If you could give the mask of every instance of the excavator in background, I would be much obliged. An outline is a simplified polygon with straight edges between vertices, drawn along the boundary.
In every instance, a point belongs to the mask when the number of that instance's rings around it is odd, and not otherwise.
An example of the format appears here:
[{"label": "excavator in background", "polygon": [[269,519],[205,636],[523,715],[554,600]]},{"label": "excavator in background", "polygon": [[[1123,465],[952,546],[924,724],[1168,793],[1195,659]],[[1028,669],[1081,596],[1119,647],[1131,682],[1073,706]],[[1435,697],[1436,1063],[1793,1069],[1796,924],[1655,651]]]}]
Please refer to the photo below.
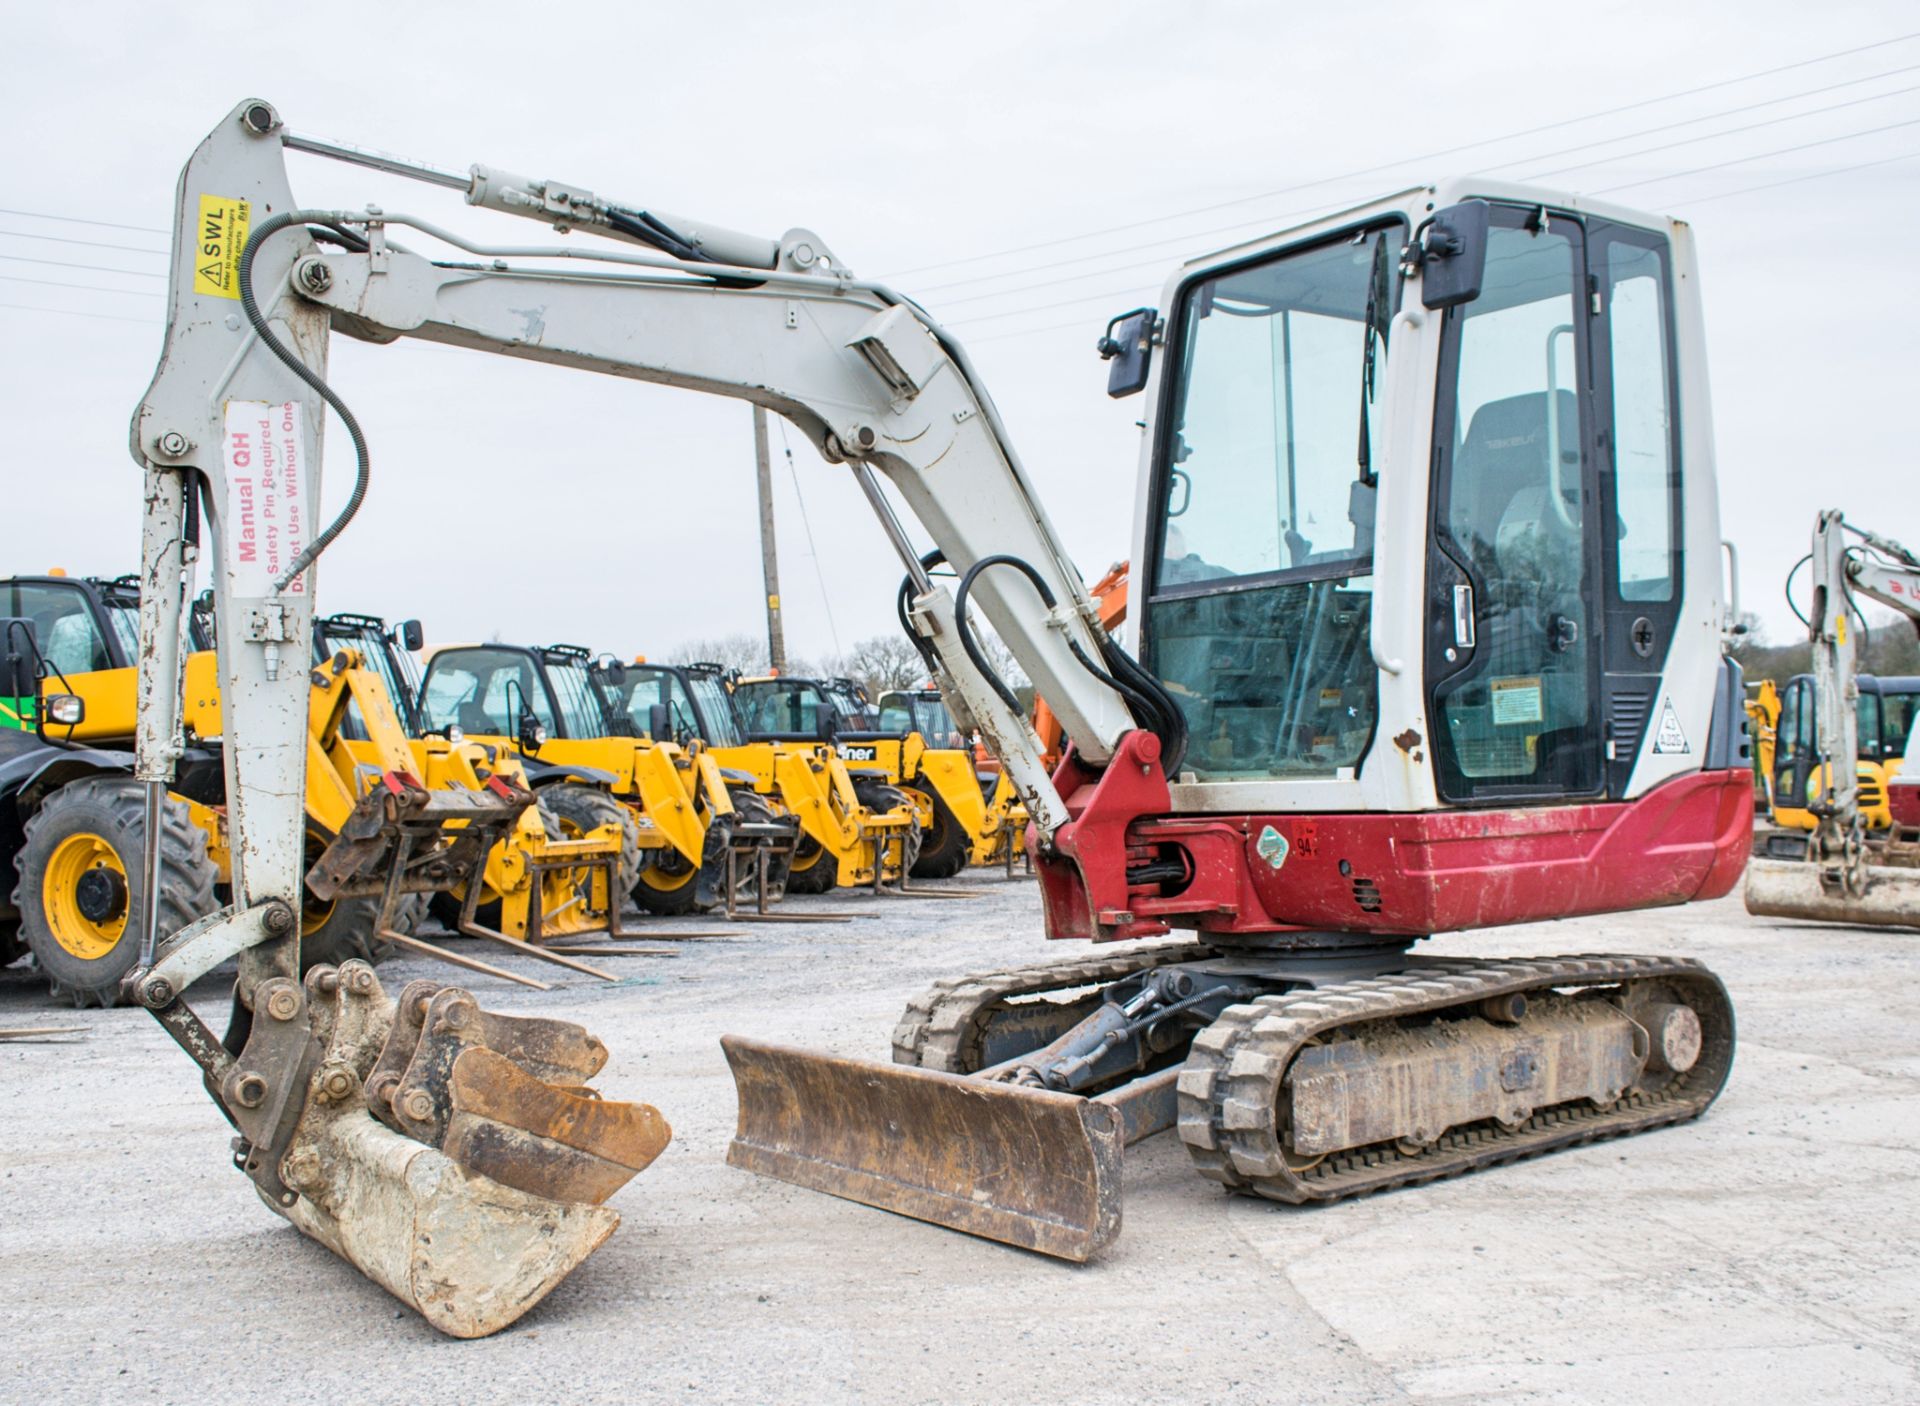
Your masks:
[{"label": "excavator in background", "polygon": [[1919,679],[1873,680],[1856,672],[1867,626],[1860,604],[1869,600],[1891,608],[1920,630],[1920,558],[1891,538],[1848,522],[1840,510],[1827,510],[1816,518],[1810,551],[1812,599],[1808,617],[1815,672],[1795,679],[1783,697],[1775,752],[1773,792],[1776,818],[1782,814],[1782,797],[1804,798],[1809,832],[1770,835],[1766,854],[1749,864],[1744,899],[1749,912],[1763,916],[1894,926],[1920,926],[1920,846],[1905,839],[1906,823],[1896,825],[1887,795],[1888,783],[1902,774],[1892,750],[1904,751],[1914,727]]},{"label": "excavator in background", "polygon": [[639,660],[626,665],[609,655],[596,661],[591,674],[611,717],[641,737],[702,750],[735,784],[736,797],[744,785],[797,827],[775,874],[782,890],[805,894],[896,885],[911,868],[921,845],[921,820],[908,796],[870,776],[855,777],[828,741],[752,741],[747,736],[722,670],[713,664],[661,665]]},{"label": "excavator in background", "polygon": [[1778,688],[1770,678],[1748,683],[1745,707],[1749,722],[1750,748],[1752,754],[1757,798],[1764,798],[1767,809],[1771,812],[1773,800],[1773,772],[1777,730],[1781,709],[1781,698]]},{"label": "excavator in background", "polygon": [[[1817,735],[1819,677],[1814,673],[1794,676],[1777,696],[1771,739],[1759,749],[1767,761],[1768,827],[1757,838],[1755,854],[1797,859],[1805,853],[1806,834],[1817,828],[1819,817],[1807,804],[1824,792],[1823,755]],[[1864,831],[1870,837],[1884,835],[1893,825],[1888,799],[1890,784],[1902,771],[1908,734],[1920,709],[1920,677],[1858,674],[1854,677],[1857,753],[1856,799]]]},{"label": "excavator in background", "polygon": [[[452,1334],[489,1333],[535,1304],[613,1230],[604,1199],[666,1144],[655,1110],[582,1096],[607,1052],[575,1025],[490,1014],[458,989],[384,996],[363,963],[298,976],[308,652],[316,577],[372,481],[373,454],[326,369],[331,333],[385,345],[418,339],[730,396],[779,413],[860,487],[905,570],[904,612],[957,716],[982,733],[1026,805],[1048,937],[1097,944],[1064,960],[946,980],[907,1005],[890,1064],[724,1037],[740,1100],[733,1164],[1073,1260],[1096,1254],[1118,1234],[1124,1145],[1175,1128],[1200,1176],[1239,1192],[1296,1203],[1336,1200],[1695,1118],[1715,1100],[1734,1056],[1733,1010],[1718,979],[1675,956],[1428,957],[1415,949],[1428,934],[1716,898],[1737,882],[1750,842],[1752,801],[1739,670],[1723,652],[1725,614],[1697,261],[1685,223],[1533,186],[1478,179],[1424,185],[1179,266],[1162,303],[1115,317],[1102,340],[1110,396],[1147,392],[1133,560],[1143,576],[1131,655],[1109,636],[964,348],[919,305],[849,270],[812,231],[761,239],[569,184],[480,166],[459,174],[288,131],[270,103],[247,99],[208,134],[181,174],[162,359],[130,432],[144,475],[139,779],[163,798],[179,751],[180,632],[192,558],[210,548],[228,712],[230,827],[245,855],[230,906],[158,945],[155,914],[129,987],[194,1060],[239,1134],[237,1164],[273,1208]],[[289,151],[367,165],[578,236],[548,245],[489,243],[394,207],[305,207],[287,181]],[[1017,697],[980,648],[974,606],[1060,717],[1073,746],[1050,775]],[[320,425],[331,408],[354,441],[355,492],[320,525]],[[180,997],[190,980],[237,952],[236,1022],[221,1041]],[[934,582],[902,511],[930,536],[958,583]]]},{"label": "excavator in background", "polygon": [[710,755],[663,740],[648,740],[609,712],[591,677],[592,652],[579,646],[558,644],[540,648],[491,644],[445,646],[431,651],[418,693],[422,725],[427,732],[458,730],[466,737],[517,755],[534,773],[591,780],[601,788],[595,808],[560,814],[581,831],[612,821],[635,835],[634,863],[620,880],[640,907],[659,916],[706,912],[724,901],[731,851],[735,851],[734,872],[757,877],[756,848],[791,851],[790,830],[739,777],[732,784]]},{"label": "excavator in background", "polygon": [[[912,802],[923,834],[911,877],[948,879],[974,862],[1010,866],[1026,831],[1027,813],[1010,778],[997,775],[983,786],[969,746],[934,747],[916,728],[889,728],[862,686],[847,678],[818,679],[793,676],[765,676],[735,679],[732,690],[749,740],[786,743],[817,740],[831,745],[859,784],[895,788]],[[970,736],[972,730],[955,727],[955,737]]]}]

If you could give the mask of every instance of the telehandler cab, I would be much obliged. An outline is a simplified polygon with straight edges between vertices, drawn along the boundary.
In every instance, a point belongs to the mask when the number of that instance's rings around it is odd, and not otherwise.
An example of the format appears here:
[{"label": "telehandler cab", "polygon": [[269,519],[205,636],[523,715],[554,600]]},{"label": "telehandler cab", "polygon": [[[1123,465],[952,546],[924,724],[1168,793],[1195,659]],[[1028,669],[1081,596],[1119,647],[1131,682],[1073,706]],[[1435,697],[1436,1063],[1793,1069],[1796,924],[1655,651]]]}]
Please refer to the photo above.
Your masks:
[{"label": "telehandler cab", "polygon": [[[1685,223],[1543,188],[1478,178],[1423,185],[1179,266],[1160,301],[1108,325],[1109,394],[1144,393],[1131,654],[1109,637],[963,347],[917,304],[848,270],[810,230],[760,239],[568,184],[479,167],[460,174],[289,132],[270,104],[236,106],[190,158],[179,184],[165,351],[130,434],[144,477],[139,776],[158,805],[179,753],[179,641],[190,552],[212,549],[236,846],[247,847],[231,907],[152,948],[130,987],[193,1058],[241,1136],[237,1164],[274,1208],[452,1333],[476,1336],[513,1321],[607,1237],[618,1218],[599,1203],[665,1145],[657,1112],[580,1095],[607,1052],[576,1026],[485,1014],[464,991],[381,993],[364,965],[298,980],[306,673],[317,561],[365,495],[373,459],[326,370],[329,334],[437,342],[732,396],[779,413],[862,488],[906,573],[906,613],[956,711],[978,727],[1028,809],[1048,935],[1096,942],[1190,934],[941,984],[907,1006],[890,1064],[725,1037],[741,1102],[731,1161],[754,1170],[1071,1259],[1094,1255],[1118,1233],[1124,1143],[1176,1127],[1201,1176],[1238,1191],[1296,1203],[1333,1200],[1691,1119],[1712,1104],[1733,1060],[1733,1011],[1721,983],[1698,963],[1668,955],[1439,959],[1415,951],[1427,934],[1716,898],[1737,883],[1751,839],[1740,671],[1723,656],[1725,618],[1698,267]],[[558,244],[486,244],[404,211],[303,207],[286,180],[288,150],[369,165],[580,236]],[[971,601],[1059,716],[1073,747],[1050,775],[1016,698],[973,637]],[[329,406],[354,438],[357,487],[340,518],[319,526],[319,432]],[[190,980],[238,952],[238,1021],[222,1043],[180,998]],[[952,592],[931,578],[895,507],[911,512],[959,577]]]},{"label": "telehandler cab", "polygon": [[897,883],[912,866],[921,844],[921,822],[908,798],[876,777],[853,775],[827,741],[748,739],[722,671],[715,665],[624,664],[609,657],[598,662],[592,674],[611,715],[639,735],[684,746],[698,744],[728,776],[737,777],[736,798],[745,787],[798,827],[779,865],[784,890],[799,894],[821,894],[840,888],[875,888]]}]

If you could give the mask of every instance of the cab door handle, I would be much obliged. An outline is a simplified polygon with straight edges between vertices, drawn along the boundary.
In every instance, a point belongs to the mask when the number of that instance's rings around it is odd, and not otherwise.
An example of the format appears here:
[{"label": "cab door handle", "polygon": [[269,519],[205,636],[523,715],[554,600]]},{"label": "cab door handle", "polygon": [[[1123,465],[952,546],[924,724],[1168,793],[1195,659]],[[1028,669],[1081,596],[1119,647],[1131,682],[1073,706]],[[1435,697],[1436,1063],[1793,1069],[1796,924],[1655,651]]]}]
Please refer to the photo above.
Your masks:
[{"label": "cab door handle", "polygon": [[1475,616],[1473,588],[1470,583],[1454,584],[1452,589],[1454,645],[1463,649],[1472,649],[1475,644]]}]

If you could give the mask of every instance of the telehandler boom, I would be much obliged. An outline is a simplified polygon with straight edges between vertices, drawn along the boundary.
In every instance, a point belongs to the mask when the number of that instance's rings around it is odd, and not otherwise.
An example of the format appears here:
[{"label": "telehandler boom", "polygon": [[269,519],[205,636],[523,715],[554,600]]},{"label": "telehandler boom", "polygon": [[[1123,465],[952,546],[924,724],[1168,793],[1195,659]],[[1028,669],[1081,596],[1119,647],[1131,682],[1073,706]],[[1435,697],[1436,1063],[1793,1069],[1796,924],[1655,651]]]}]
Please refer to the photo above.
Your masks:
[{"label": "telehandler boom", "polygon": [[[1685,959],[1602,956],[1489,962],[1411,956],[1427,933],[1716,897],[1738,880],[1752,821],[1738,671],[1722,659],[1718,536],[1697,271],[1686,225],[1555,192],[1485,180],[1425,186],[1181,267],[1165,301],[1109,325],[1110,394],[1149,391],[1134,549],[1140,660],[1111,641],[963,349],[916,304],[847,270],[810,231],[757,239],[555,182],[479,167],[460,175],[289,133],[270,104],[245,101],[196,150],[180,181],[166,351],[131,431],[145,473],[140,774],[161,797],[177,737],[178,640],[189,552],[210,543],[229,724],[236,878],[233,908],[170,939],[130,980],[193,1056],[243,1137],[239,1163],[276,1209],[452,1332],[490,1332],[537,1300],[612,1230],[602,1199],[665,1143],[653,1110],[577,1097],[606,1052],[576,1027],[487,1015],[460,991],[385,1002],[366,968],[297,983],[302,712],[316,560],[365,495],[370,452],[325,371],[330,331],[381,343],[411,337],[746,399],[784,416],[861,486],[907,572],[906,613],[954,710],[1001,758],[1028,811],[1049,936],[1107,941],[1195,929],[1198,936],[941,984],[909,1007],[889,1066],[727,1038],[741,1099],[736,1164],[1058,1255],[1084,1259],[1117,1234],[1122,1144],[1176,1125],[1203,1175],[1237,1190],[1293,1201],[1333,1199],[1695,1117],[1716,1097],[1733,1055],[1732,1011],[1717,978]],[[302,207],[286,182],[288,149],[368,164],[594,240],[485,245],[408,213]],[[1060,718],[1073,750],[1049,776],[1033,733],[967,625],[971,599]],[[354,438],[359,481],[341,517],[318,531],[319,426],[330,405]],[[179,1001],[186,981],[237,951],[240,1020],[222,1046]],[[954,592],[933,581],[883,478],[959,577]],[[397,241],[451,245],[438,260]]]}]

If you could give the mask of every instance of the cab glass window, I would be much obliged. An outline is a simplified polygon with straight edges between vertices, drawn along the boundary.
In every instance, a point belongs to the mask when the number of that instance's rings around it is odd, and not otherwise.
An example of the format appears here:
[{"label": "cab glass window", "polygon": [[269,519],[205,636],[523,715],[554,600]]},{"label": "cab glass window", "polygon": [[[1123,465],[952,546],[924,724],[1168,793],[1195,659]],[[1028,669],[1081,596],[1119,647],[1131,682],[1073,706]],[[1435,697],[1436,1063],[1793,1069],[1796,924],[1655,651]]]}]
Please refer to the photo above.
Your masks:
[{"label": "cab glass window", "polygon": [[1664,295],[1666,280],[1662,250],[1614,240],[1606,244],[1613,397],[1613,455],[1617,519],[1615,546],[1619,598],[1633,602],[1669,602],[1675,595],[1675,512],[1678,481],[1670,400],[1671,372],[1668,354],[1668,315]]},{"label": "cab glass window", "polygon": [[519,650],[445,650],[431,660],[422,689],[421,708],[423,726],[429,730],[443,730],[456,725],[469,735],[517,737],[521,712],[530,711],[552,733],[557,721],[531,660]]},{"label": "cab glass window", "polygon": [[[14,583],[4,590],[6,615],[27,620],[31,624],[40,653],[50,670],[70,674],[114,668],[113,658],[83,590],[79,586],[44,583]],[[134,643],[137,650],[137,624]]]},{"label": "cab glass window", "polygon": [[1144,632],[1145,657],[1187,713],[1191,736],[1186,767],[1200,780],[1275,776],[1329,777],[1355,767],[1370,743],[1376,712],[1376,676],[1369,653],[1377,450],[1383,423],[1377,388],[1389,354],[1388,329],[1399,291],[1393,263],[1407,231],[1394,220],[1226,272],[1187,288],[1176,315],[1178,371],[1170,391],[1169,431],[1161,449],[1155,567]]},{"label": "cab glass window", "polygon": [[592,739],[609,735],[608,718],[594,689],[585,662],[571,659],[550,659],[547,665],[548,678],[559,701],[562,727],[561,736],[573,739]]}]

